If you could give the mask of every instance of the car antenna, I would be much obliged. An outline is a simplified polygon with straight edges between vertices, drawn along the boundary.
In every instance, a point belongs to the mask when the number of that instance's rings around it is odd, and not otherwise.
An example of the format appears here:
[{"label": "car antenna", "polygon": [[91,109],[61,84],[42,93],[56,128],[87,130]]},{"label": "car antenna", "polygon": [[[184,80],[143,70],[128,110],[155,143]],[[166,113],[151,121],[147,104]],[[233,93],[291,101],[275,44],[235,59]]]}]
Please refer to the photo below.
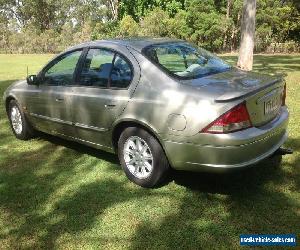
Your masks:
[{"label": "car antenna", "polygon": [[28,64],[27,66],[27,79],[28,77]]}]

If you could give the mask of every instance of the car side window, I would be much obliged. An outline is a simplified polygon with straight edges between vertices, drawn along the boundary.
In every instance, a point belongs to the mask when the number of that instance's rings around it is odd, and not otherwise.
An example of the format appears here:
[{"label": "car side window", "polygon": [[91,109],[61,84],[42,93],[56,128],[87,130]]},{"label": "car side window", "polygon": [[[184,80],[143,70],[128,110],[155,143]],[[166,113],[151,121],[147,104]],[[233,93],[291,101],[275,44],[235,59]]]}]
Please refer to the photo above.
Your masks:
[{"label": "car side window", "polygon": [[66,54],[61,57],[59,57],[55,63],[45,72],[44,77],[44,84],[51,85],[59,86],[62,85],[71,85],[73,82],[73,78],[74,74],[77,64],[82,52],[82,50],[78,50]]},{"label": "car side window", "polygon": [[127,61],[121,56],[118,54],[116,54],[113,67],[111,74],[111,76],[110,87],[123,88],[127,88],[129,85],[131,81],[132,77],[132,72],[133,74],[131,67]]},{"label": "car side window", "polygon": [[115,53],[109,50],[103,49],[98,49],[90,49],[87,54],[83,64],[82,70],[80,75],[79,78],[80,85],[89,86],[107,87],[108,86],[108,82],[112,68],[114,55]]}]

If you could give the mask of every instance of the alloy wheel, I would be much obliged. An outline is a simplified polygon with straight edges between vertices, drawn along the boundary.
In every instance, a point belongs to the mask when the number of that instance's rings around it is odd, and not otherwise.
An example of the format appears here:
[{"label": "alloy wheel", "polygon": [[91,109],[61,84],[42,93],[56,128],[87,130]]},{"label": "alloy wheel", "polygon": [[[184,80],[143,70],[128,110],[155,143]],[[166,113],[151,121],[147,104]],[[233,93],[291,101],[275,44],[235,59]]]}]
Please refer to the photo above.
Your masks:
[{"label": "alloy wheel", "polygon": [[132,136],[127,139],[127,140],[124,145],[124,151],[123,149],[124,158],[126,166],[132,174],[136,177],[140,179],[144,179],[149,177],[150,176],[153,169],[153,156],[150,148],[148,144],[144,140],[137,136]]},{"label": "alloy wheel", "polygon": [[16,134],[21,134],[23,129],[22,119],[21,114],[18,108],[19,107],[13,106],[11,109],[10,117],[11,119],[12,126]]}]

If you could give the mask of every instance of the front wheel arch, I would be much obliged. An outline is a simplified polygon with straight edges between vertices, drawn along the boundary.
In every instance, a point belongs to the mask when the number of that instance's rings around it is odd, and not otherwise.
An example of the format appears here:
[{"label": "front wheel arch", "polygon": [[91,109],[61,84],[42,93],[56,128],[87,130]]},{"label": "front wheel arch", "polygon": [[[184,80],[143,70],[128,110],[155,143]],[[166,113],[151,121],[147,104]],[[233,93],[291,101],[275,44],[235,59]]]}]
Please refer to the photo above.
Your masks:
[{"label": "front wheel arch", "polygon": [[[15,98],[12,98],[7,100],[8,102],[7,113],[11,128],[16,137],[17,138],[21,140],[27,140],[33,138],[35,133],[34,129],[28,121],[19,103],[18,102]],[[22,126],[22,130],[19,132],[16,131],[16,129],[13,124],[11,116],[11,111],[13,108],[17,109],[19,113],[20,118],[20,122]]]},{"label": "front wheel arch", "polygon": [[16,100],[16,98],[12,96],[8,96],[5,100],[5,106],[7,115],[9,112],[9,105],[12,100]]}]

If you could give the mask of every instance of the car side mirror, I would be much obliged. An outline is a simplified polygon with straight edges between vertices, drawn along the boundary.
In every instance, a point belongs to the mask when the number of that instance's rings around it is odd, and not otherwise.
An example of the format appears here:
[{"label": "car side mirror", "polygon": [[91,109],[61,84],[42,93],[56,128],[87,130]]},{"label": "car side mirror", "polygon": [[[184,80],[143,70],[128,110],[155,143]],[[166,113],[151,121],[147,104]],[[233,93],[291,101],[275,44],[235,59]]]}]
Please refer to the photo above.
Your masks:
[{"label": "car side mirror", "polygon": [[28,76],[26,80],[27,80],[27,84],[30,85],[38,85],[39,83],[38,84],[38,79],[36,75],[31,75],[29,76]]}]

